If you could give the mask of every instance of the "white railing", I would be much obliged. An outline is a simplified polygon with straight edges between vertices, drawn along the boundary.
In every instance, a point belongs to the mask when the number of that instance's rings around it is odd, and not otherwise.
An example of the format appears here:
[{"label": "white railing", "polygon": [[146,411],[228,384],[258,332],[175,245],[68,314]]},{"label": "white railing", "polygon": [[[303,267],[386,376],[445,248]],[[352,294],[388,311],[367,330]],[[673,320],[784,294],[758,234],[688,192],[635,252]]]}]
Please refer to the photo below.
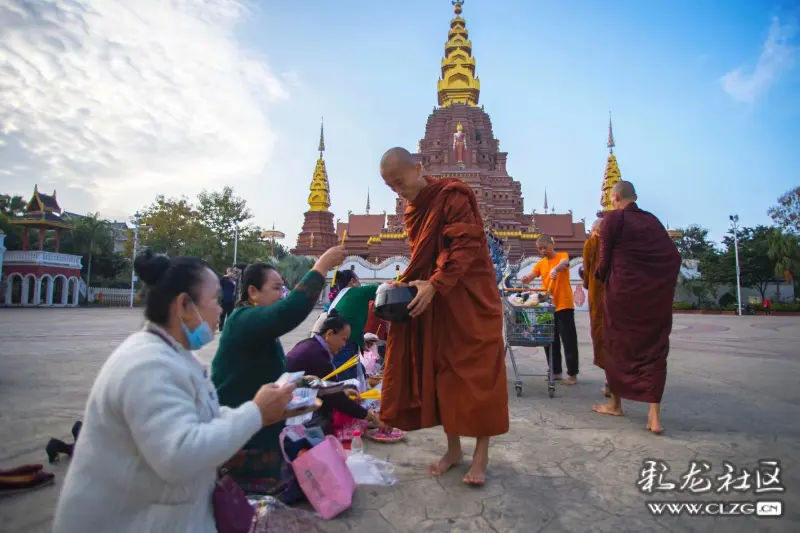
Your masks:
[{"label": "white railing", "polygon": [[45,265],[72,268],[80,270],[82,267],[82,257],[80,256],[46,251],[5,251],[3,258],[4,265]]}]

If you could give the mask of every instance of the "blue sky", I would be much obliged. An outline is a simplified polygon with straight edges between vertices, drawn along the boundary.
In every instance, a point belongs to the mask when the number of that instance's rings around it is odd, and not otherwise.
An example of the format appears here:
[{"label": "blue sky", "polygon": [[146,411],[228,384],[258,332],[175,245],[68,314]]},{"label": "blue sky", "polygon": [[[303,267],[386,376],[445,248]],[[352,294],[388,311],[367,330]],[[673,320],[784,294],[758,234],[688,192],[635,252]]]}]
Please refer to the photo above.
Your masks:
[{"label": "blue sky", "polygon": [[[111,218],[125,218],[159,194],[195,196],[201,189],[230,185],[250,203],[259,225],[281,228],[292,246],[301,225],[315,160],[320,118],[325,116],[326,157],[336,217],[363,212],[369,186],[373,212],[392,211],[395,200],[378,175],[378,160],[385,149],[399,144],[414,150],[436,101],[436,83],[453,8],[448,0],[259,2],[247,10],[236,9],[244,0],[143,0],[123,6],[114,0],[95,0],[92,13],[59,1],[60,17],[25,12],[22,0],[12,0],[10,8],[0,8],[0,63],[10,65],[0,109],[0,180],[5,190],[29,195],[34,183],[58,191],[63,208],[73,211],[100,211]],[[605,164],[608,112],[612,112],[621,174],[637,186],[641,205],[673,228],[699,222],[718,241],[727,229],[729,213],[739,213],[743,225],[769,223],[766,210],[782,192],[798,184],[800,173],[800,3],[756,1],[577,1],[467,0],[464,11],[482,86],[481,99],[508,159],[509,174],[522,183],[526,211],[541,207],[546,186],[550,205],[591,222],[596,211]]]},{"label": "blue sky", "polygon": [[[788,26],[791,12],[777,4],[769,6],[761,2],[592,2],[468,1],[463,8],[482,85],[481,102],[492,117],[494,132],[509,153],[509,173],[522,183],[527,209],[540,208],[546,186],[550,202],[560,213],[569,209],[590,221],[596,209],[605,164],[608,112],[612,111],[621,173],[636,185],[643,205],[674,227],[697,222],[711,229],[717,237],[725,231],[729,213],[738,212],[744,224],[767,223],[765,211],[785,189],[798,184],[800,157],[800,79],[796,64],[778,71],[776,80],[750,103],[739,102],[724,91],[720,78],[729,70],[755,67],[775,15]],[[286,132],[286,148],[297,158],[291,165],[291,175],[310,180],[319,115],[325,115],[328,168],[332,185],[334,212],[362,212],[367,185],[371,183],[372,205],[392,210],[392,193],[381,187],[376,164],[384,148],[398,144],[412,149],[423,135],[426,119],[436,101],[435,86],[452,8],[449,2],[422,0],[387,3],[362,0],[347,2],[269,2],[243,33],[248,43],[267,54],[269,62],[278,70],[295,72],[302,85],[274,118]],[[305,190],[287,192],[295,205],[302,203]]]}]

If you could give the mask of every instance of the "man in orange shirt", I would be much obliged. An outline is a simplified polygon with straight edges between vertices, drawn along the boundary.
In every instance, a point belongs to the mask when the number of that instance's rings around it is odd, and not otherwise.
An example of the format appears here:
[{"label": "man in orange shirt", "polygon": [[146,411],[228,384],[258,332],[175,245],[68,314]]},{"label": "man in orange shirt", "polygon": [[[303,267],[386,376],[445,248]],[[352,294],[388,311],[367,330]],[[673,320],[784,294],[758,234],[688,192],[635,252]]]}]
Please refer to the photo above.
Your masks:
[{"label": "man in orange shirt", "polygon": [[[542,234],[537,240],[537,248],[542,258],[535,266],[530,274],[522,278],[523,284],[529,284],[535,279],[541,276],[543,281],[543,288],[550,291],[555,309],[555,325],[554,338],[552,346],[552,371],[554,379],[561,381],[562,385],[576,385],[579,371],[578,342],[575,322],[573,296],[569,276],[569,258],[567,253],[554,251],[554,240],[550,236]],[[563,380],[561,346],[563,341],[568,377]],[[545,352],[549,354],[550,348],[546,347]]]}]

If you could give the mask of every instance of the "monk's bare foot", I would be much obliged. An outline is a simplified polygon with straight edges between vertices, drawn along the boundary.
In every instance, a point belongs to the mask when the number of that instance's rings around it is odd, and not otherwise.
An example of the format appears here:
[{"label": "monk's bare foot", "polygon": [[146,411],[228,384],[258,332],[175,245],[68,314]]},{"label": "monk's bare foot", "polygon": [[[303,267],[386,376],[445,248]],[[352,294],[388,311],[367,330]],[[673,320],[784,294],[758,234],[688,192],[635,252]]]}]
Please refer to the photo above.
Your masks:
[{"label": "monk's bare foot", "polygon": [[648,416],[647,429],[653,433],[659,435],[663,434],[664,429],[660,422],[659,418],[651,413]]},{"label": "monk's bare foot", "polygon": [[488,467],[488,459],[486,462],[482,461],[474,460],[469,470],[463,479],[463,483],[469,486],[476,487],[481,487],[485,484],[486,474]]},{"label": "monk's bare foot", "polygon": [[443,475],[453,467],[459,464],[463,461],[463,455],[461,452],[455,453],[448,452],[439,460],[429,465],[428,472],[429,474],[434,477]]},{"label": "monk's bare foot", "polygon": [[575,376],[569,376],[561,381],[561,385],[566,386],[571,386],[577,384],[577,377]]},{"label": "monk's bare foot", "polygon": [[612,404],[602,404],[600,405],[594,405],[592,408],[593,411],[597,413],[615,416],[623,416],[623,414],[621,406],[616,406]]}]

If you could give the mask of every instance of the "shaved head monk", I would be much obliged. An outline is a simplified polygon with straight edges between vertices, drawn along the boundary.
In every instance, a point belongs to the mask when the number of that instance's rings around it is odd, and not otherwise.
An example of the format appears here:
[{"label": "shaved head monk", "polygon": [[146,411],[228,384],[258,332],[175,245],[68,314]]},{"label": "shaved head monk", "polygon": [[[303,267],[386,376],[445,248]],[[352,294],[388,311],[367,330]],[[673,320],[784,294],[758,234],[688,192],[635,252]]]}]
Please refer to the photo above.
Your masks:
[{"label": "shaved head monk", "polygon": [[416,287],[417,295],[409,305],[412,321],[392,324],[388,333],[380,418],[391,426],[410,431],[442,425],[447,438],[447,453],[428,468],[431,475],[441,475],[463,460],[461,437],[475,437],[477,441],[471,465],[463,481],[470,486],[484,485],[488,459],[489,437],[506,433],[509,428],[507,381],[504,354],[502,305],[477,200],[469,186],[455,178],[436,179],[424,176],[422,168],[404,148],[393,148],[384,155],[379,166],[385,184],[409,203],[403,219],[411,248],[411,260],[398,283]]},{"label": "shaved head monk", "polygon": [[681,263],[681,258],[674,243],[661,223],[654,215],[639,208],[636,203],[637,197],[632,182],[620,181],[612,188],[611,197],[614,210],[605,213],[600,229],[599,260],[595,273],[596,277],[605,284],[605,309],[603,335],[605,350],[605,369],[611,396],[608,404],[594,406],[593,410],[602,414],[623,416],[621,398],[650,403],[647,428],[658,435],[663,431],[660,416],[660,407],[666,379],[666,362],[669,351],[669,337],[672,326],[672,306]]},{"label": "shaved head monk", "polygon": [[[602,332],[603,328],[604,286],[594,275],[599,262],[599,230],[602,219],[598,219],[592,224],[590,237],[585,241],[583,249],[583,266],[584,270],[583,281],[583,287],[587,289],[588,295],[590,318],[590,327],[593,349],[593,364],[604,370],[604,352]],[[602,391],[606,398],[610,396],[607,379]]]}]

